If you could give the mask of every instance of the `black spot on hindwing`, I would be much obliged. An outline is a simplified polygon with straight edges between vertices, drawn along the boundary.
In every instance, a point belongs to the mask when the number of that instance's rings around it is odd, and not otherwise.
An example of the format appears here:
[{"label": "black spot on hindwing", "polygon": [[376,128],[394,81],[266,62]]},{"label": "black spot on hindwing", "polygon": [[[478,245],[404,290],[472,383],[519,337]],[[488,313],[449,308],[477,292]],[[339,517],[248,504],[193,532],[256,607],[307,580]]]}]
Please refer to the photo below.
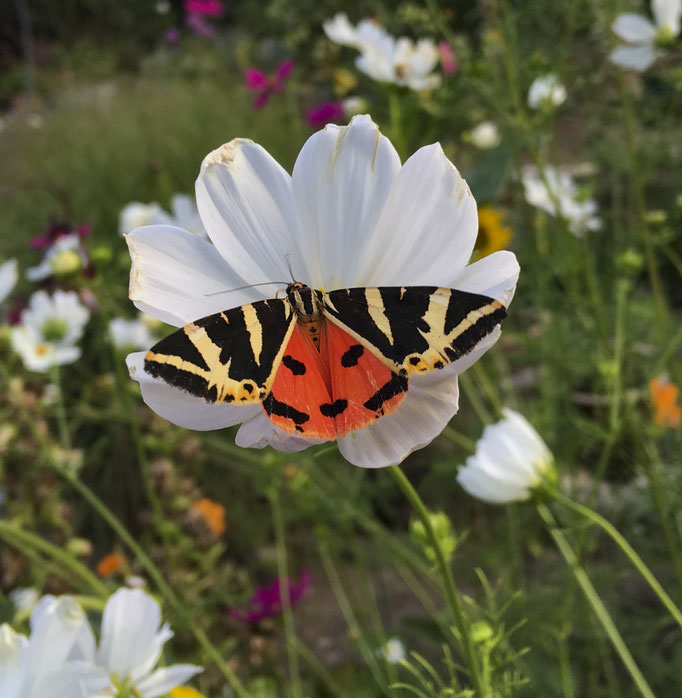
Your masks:
[{"label": "black spot on hindwing", "polygon": [[341,356],[341,365],[346,368],[356,366],[364,351],[363,345],[356,344],[349,347],[349,349]]},{"label": "black spot on hindwing", "polygon": [[286,368],[290,370],[292,374],[298,376],[306,374],[306,368],[305,364],[295,359],[289,355],[285,355],[282,359],[282,363]]},{"label": "black spot on hindwing", "polygon": [[366,409],[375,412],[379,412],[384,404],[394,397],[408,390],[408,378],[394,373],[389,381],[382,386],[376,393],[363,404]]},{"label": "black spot on hindwing", "polygon": [[322,415],[328,417],[332,418],[338,416],[346,410],[348,406],[348,401],[344,399],[338,399],[331,403],[321,404],[319,408]]},{"label": "black spot on hindwing", "polygon": [[310,415],[306,413],[302,412],[287,404],[278,400],[270,393],[263,402],[263,408],[268,415],[273,415],[289,419],[296,425],[299,426],[310,420]]}]

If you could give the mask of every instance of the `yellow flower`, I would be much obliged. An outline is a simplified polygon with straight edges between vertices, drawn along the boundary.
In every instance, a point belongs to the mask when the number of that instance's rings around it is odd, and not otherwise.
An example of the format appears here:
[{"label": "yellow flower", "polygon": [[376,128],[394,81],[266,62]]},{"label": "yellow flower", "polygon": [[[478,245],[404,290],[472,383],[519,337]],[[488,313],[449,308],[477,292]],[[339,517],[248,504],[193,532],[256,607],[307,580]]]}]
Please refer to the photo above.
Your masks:
[{"label": "yellow flower", "polygon": [[475,246],[475,250],[479,259],[500,250],[505,249],[513,234],[512,230],[503,224],[504,212],[498,209],[487,206],[482,206],[478,208],[479,226],[478,235]]},{"label": "yellow flower", "polygon": [[171,698],[204,698],[204,696],[193,688],[186,686],[180,686],[171,690],[170,693]]}]

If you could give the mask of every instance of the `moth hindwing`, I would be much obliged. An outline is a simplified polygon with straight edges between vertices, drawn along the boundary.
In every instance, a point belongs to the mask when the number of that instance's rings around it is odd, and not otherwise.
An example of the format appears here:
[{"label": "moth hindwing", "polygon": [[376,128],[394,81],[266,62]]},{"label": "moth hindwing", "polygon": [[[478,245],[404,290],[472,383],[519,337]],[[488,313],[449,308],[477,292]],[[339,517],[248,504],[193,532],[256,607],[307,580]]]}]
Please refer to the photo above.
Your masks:
[{"label": "moth hindwing", "polygon": [[443,367],[467,354],[506,317],[506,308],[501,302],[483,295],[447,288],[420,286],[407,287],[376,287],[344,289],[332,291],[323,295],[323,312],[326,317],[364,345],[389,367],[403,375],[422,373]]},{"label": "moth hindwing", "polygon": [[288,299],[271,299],[245,305],[218,313],[192,322],[160,341],[146,353],[144,364],[146,372],[211,403],[226,403],[245,404],[262,402],[270,391],[278,368],[296,322],[296,314]]}]

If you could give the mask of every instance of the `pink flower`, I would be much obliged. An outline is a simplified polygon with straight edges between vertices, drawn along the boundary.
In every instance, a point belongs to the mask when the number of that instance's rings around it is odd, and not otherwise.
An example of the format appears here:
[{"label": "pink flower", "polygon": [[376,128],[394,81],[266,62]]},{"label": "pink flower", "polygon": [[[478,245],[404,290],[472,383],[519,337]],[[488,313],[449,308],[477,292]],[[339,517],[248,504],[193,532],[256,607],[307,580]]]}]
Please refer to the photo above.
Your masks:
[{"label": "pink flower", "polygon": [[184,5],[185,10],[188,14],[206,17],[219,17],[223,14],[224,8],[224,3],[220,0],[185,0]]},{"label": "pink flower", "polygon": [[284,91],[285,82],[292,72],[294,68],[294,62],[290,59],[285,59],[280,64],[273,75],[269,75],[262,71],[253,67],[245,70],[245,89],[258,93],[252,105],[256,109],[260,109],[264,107],[273,93],[280,93]]},{"label": "pink flower", "polygon": [[166,30],[164,34],[164,38],[166,42],[169,46],[173,47],[177,46],[180,40],[180,30],[176,27],[171,27]]},{"label": "pink flower", "polygon": [[87,223],[83,223],[75,227],[69,221],[63,221],[49,225],[45,231],[39,235],[32,238],[29,244],[30,249],[45,249],[51,246],[54,242],[75,232],[81,240],[86,237],[91,233],[91,226]]},{"label": "pink flower", "polygon": [[336,122],[345,119],[345,112],[342,101],[330,101],[308,109],[306,112],[306,120],[309,125],[315,128],[320,128],[331,122]]},{"label": "pink flower", "polygon": [[206,37],[215,36],[217,33],[217,29],[205,20],[204,16],[197,14],[189,14],[185,21],[187,26],[191,29],[195,36],[202,37]]},{"label": "pink flower", "polygon": [[457,71],[457,61],[453,49],[447,41],[440,41],[438,47],[442,69],[445,74],[454,75]]},{"label": "pink flower", "polygon": [[305,569],[301,574],[299,583],[295,584],[287,579],[282,582],[277,577],[268,587],[258,587],[249,601],[247,609],[245,610],[234,607],[229,610],[230,617],[243,622],[252,623],[257,623],[266,619],[278,617],[282,612],[281,586],[288,591],[290,607],[295,606],[307,591],[311,581],[311,573]]}]

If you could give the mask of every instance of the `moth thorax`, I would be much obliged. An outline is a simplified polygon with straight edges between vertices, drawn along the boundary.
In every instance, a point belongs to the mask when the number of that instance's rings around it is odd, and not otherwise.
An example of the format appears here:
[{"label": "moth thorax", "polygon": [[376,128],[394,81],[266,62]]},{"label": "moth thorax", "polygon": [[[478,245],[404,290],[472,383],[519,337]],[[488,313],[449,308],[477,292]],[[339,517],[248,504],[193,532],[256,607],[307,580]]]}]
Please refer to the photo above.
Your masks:
[{"label": "moth thorax", "polygon": [[304,322],[313,320],[318,318],[320,314],[319,302],[316,294],[314,290],[306,285],[296,282],[289,285],[287,292],[288,297],[293,304],[295,308],[300,320]]}]

